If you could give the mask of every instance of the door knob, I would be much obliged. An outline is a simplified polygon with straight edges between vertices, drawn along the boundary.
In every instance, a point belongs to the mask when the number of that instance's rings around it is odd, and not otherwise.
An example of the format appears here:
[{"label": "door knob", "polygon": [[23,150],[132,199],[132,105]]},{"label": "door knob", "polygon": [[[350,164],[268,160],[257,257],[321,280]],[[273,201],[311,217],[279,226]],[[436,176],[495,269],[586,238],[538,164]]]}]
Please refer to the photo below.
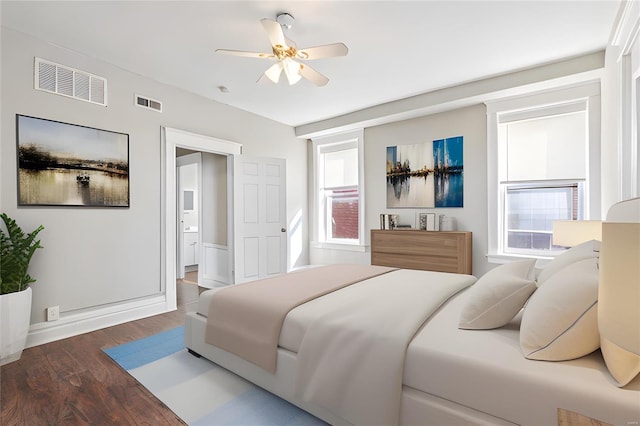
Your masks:
[{"label": "door knob", "polygon": [[286,232],[286,229],[285,228],[281,228],[281,232],[284,232],[282,233]]}]

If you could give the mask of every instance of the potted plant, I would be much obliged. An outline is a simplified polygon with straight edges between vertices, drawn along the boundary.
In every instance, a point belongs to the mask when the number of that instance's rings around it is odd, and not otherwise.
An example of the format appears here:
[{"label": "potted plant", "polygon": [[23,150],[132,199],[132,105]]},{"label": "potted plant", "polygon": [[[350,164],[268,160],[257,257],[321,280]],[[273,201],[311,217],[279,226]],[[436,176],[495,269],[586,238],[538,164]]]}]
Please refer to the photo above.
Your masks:
[{"label": "potted plant", "polygon": [[2,213],[0,217],[4,223],[7,233],[0,227],[0,366],[19,359],[25,346],[30,322],[32,293],[29,285],[36,281],[27,272],[32,257],[36,250],[42,247],[36,237],[39,232],[45,228],[41,225],[30,234],[25,234],[13,219]]}]

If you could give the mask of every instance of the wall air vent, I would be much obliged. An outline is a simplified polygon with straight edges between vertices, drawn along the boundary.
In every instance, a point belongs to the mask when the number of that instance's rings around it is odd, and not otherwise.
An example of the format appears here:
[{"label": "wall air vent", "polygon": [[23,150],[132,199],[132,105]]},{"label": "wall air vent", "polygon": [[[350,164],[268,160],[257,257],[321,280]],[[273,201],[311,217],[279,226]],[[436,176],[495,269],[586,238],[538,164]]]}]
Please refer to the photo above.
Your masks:
[{"label": "wall air vent", "polygon": [[147,109],[150,109],[158,112],[162,112],[162,102],[148,98],[149,97],[138,95],[136,93],[134,102],[136,106]]},{"label": "wall air vent", "polygon": [[35,89],[57,94],[92,103],[106,106],[107,84],[106,79],[86,72],[48,61],[39,58],[35,58],[34,73],[34,85]]}]

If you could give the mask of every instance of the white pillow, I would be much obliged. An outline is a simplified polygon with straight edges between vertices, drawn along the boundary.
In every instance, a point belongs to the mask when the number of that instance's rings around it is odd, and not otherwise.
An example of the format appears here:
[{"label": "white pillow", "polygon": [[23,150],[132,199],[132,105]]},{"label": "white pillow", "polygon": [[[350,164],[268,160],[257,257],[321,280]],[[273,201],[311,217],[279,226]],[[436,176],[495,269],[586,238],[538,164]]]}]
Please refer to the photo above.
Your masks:
[{"label": "white pillow", "polygon": [[597,320],[597,308],[599,272],[596,257],[572,263],[554,274],[531,296],[523,313],[520,330],[520,346],[525,358],[538,360],[557,361],[574,359],[588,354],[599,348],[600,342]]},{"label": "white pillow", "polygon": [[461,312],[459,323],[459,329],[489,329],[496,328],[506,325],[522,308],[531,294],[536,290],[536,284],[534,278],[534,260],[522,260],[501,265],[491,270],[481,277],[468,291],[466,295],[466,302]]},{"label": "white pillow", "polygon": [[596,240],[592,240],[580,244],[569,249],[556,257],[545,266],[540,272],[537,278],[538,286],[542,284],[554,274],[572,263],[585,259],[596,257],[598,257],[600,246],[600,242]]}]

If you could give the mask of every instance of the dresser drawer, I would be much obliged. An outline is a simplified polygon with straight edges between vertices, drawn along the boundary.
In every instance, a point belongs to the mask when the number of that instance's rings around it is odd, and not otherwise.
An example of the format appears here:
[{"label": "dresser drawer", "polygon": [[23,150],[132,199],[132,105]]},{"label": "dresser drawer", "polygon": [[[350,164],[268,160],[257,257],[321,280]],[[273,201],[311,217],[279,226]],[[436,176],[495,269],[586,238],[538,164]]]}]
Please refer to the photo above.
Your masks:
[{"label": "dresser drawer", "polygon": [[444,232],[409,230],[371,230],[371,263],[374,265],[400,267],[400,268],[471,274],[472,270],[472,263],[472,232]]}]

